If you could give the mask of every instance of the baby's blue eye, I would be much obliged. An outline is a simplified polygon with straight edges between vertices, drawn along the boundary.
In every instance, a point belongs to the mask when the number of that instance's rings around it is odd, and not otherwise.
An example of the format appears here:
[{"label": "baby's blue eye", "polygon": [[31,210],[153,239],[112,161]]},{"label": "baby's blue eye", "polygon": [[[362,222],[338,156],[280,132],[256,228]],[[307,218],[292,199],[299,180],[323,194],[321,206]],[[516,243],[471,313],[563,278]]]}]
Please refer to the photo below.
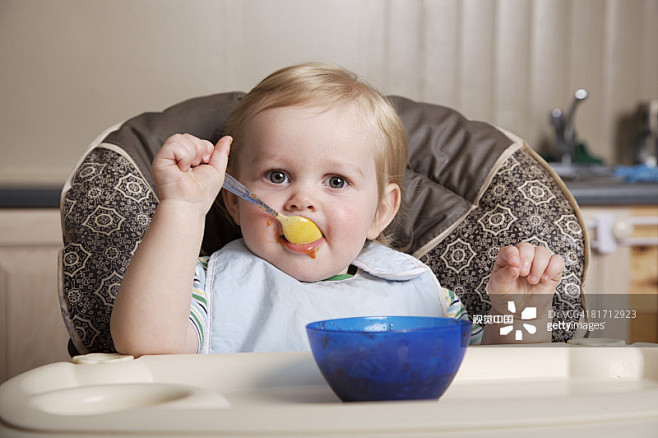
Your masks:
[{"label": "baby's blue eye", "polygon": [[268,172],[268,177],[271,182],[275,184],[281,184],[289,182],[289,178],[288,177],[284,172],[276,170]]},{"label": "baby's blue eye", "polygon": [[339,176],[332,176],[326,179],[325,183],[326,185],[333,189],[338,189],[343,188],[346,184],[346,183],[345,179]]}]

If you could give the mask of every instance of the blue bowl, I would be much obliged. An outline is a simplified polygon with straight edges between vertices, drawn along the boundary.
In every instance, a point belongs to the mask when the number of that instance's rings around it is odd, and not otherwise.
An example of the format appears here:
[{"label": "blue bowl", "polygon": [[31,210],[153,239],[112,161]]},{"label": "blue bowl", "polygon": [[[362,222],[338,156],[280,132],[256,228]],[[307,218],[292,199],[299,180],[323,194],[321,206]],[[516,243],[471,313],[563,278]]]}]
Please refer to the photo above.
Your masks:
[{"label": "blue bowl", "polygon": [[427,399],[438,399],[450,385],[459,368],[469,342],[472,322],[452,318],[395,316],[357,317],[314,322],[307,325],[306,330],[314,358],[325,379],[342,401],[365,401]]}]

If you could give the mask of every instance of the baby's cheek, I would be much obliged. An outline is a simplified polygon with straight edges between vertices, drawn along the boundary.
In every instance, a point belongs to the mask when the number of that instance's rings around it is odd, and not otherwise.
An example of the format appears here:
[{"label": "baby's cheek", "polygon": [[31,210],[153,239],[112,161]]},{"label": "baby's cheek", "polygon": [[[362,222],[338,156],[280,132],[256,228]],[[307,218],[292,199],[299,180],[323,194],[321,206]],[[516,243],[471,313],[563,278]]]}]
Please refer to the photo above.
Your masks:
[{"label": "baby's cheek", "polygon": [[361,210],[347,206],[341,206],[332,210],[330,215],[327,218],[327,226],[336,233],[352,236],[366,233],[372,219],[365,215],[363,210]]},{"label": "baby's cheek", "polygon": [[277,221],[268,215],[251,214],[253,215],[244,215],[242,218],[240,227],[244,238],[249,241],[252,245],[258,245],[258,246],[271,243],[277,241],[277,237],[281,234]]}]

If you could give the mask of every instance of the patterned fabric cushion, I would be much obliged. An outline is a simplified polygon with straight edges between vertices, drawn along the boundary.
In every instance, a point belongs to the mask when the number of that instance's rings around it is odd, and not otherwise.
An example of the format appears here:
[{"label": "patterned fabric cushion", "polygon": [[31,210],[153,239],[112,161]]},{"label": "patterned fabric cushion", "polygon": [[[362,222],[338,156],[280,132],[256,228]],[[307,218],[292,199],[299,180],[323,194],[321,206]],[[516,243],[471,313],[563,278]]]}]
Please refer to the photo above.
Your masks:
[{"label": "patterned fabric cushion", "polygon": [[[498,171],[481,198],[477,208],[471,211],[461,223],[443,240],[420,259],[430,266],[443,286],[453,290],[463,301],[470,316],[488,314],[491,304],[485,289],[498,251],[501,247],[527,241],[536,245],[543,245],[565,258],[565,271],[553,301],[553,309],[567,312],[555,312],[559,315],[576,315],[581,308],[581,282],[585,269],[584,255],[586,244],[583,229],[574,209],[554,178],[523,148],[513,154]],[[566,341],[574,336],[574,330],[553,330],[552,336],[554,342]],[[577,321],[573,319],[561,318],[564,322]]]},{"label": "patterned fabric cushion", "polygon": [[118,151],[98,146],[91,151],[81,163],[72,178],[62,204],[62,218],[64,231],[64,248],[62,253],[60,295],[61,310],[74,347],[79,353],[115,351],[109,328],[111,311],[120,284],[131,257],[150,223],[157,204],[155,195],[134,164]]}]

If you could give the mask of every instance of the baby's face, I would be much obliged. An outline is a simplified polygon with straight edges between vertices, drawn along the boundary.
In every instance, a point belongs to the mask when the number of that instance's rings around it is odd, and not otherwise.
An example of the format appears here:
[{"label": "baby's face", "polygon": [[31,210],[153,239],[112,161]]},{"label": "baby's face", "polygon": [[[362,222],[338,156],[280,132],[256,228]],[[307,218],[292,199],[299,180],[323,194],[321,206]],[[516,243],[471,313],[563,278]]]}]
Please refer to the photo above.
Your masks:
[{"label": "baby's face", "polygon": [[232,215],[241,228],[246,244],[252,252],[300,281],[318,281],[346,271],[352,261],[360,251],[367,238],[375,238],[381,230],[378,220],[373,221],[378,208],[378,191],[374,156],[375,140],[371,126],[347,106],[325,110],[308,107],[289,107],[268,109],[255,116],[249,124],[246,136],[242,143],[236,170],[237,178],[271,207],[288,216],[303,216],[313,221],[322,232],[323,238],[308,252],[308,245],[294,245],[284,239],[280,223],[271,216],[247,202],[228,195],[227,204]]}]

